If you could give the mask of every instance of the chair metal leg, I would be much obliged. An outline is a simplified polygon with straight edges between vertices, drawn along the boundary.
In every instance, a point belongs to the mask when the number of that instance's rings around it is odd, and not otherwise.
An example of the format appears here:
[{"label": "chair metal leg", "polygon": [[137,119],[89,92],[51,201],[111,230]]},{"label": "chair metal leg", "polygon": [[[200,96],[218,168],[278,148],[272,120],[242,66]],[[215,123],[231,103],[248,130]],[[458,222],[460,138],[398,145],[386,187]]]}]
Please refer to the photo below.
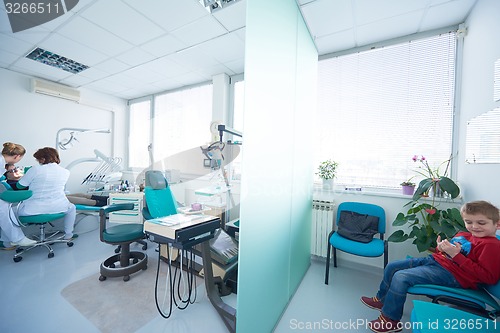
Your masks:
[{"label": "chair metal leg", "polygon": [[325,283],[327,286],[329,281],[329,277],[330,259],[330,255],[331,247],[329,242],[328,240],[327,251],[326,265],[325,278]]},{"label": "chair metal leg", "polygon": [[384,270],[387,265],[388,263],[388,242],[386,241],[384,241]]},{"label": "chair metal leg", "polygon": [[336,269],[337,265],[337,254],[336,249],[335,247],[331,247],[333,248],[333,254],[334,266]]}]

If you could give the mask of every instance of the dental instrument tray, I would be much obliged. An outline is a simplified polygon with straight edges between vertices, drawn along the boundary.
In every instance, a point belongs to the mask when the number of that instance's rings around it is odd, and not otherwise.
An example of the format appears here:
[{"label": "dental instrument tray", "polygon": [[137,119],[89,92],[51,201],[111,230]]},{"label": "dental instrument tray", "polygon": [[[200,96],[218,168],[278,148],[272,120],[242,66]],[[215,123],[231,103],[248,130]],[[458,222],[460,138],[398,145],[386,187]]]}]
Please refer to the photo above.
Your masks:
[{"label": "dental instrument tray", "polygon": [[144,221],[144,232],[149,235],[149,239],[154,242],[162,244],[174,244],[185,248],[193,246],[214,237],[215,230],[220,227],[220,218],[214,216],[204,215],[194,215],[177,214],[168,216]]},{"label": "dental instrument tray", "polygon": [[199,215],[211,210],[211,207],[204,206],[199,210],[194,210],[190,207],[188,206],[186,207],[181,207],[177,208],[177,212],[182,214],[189,215]]}]

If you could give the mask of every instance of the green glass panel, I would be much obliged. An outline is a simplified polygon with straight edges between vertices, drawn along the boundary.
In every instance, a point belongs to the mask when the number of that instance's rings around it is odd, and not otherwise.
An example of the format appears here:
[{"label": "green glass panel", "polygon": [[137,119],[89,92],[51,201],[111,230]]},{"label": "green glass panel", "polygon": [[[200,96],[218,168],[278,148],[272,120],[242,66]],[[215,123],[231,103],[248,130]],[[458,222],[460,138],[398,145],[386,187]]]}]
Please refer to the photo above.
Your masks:
[{"label": "green glass panel", "polygon": [[301,280],[309,265],[312,179],[312,153],[311,116],[315,101],[317,53],[302,18],[295,0],[247,0],[245,84],[244,147],[242,154],[242,168],[238,286],[237,317],[237,332],[271,332]]}]

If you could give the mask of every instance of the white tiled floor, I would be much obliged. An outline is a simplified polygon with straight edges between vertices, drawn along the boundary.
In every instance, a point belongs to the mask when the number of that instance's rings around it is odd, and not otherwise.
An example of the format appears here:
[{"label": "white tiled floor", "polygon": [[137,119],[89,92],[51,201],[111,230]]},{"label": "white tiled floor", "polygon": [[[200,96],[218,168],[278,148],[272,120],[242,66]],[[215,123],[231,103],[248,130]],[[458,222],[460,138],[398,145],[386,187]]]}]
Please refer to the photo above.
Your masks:
[{"label": "white tiled floor", "polygon": [[[98,273],[101,261],[113,253],[113,247],[99,242],[96,218],[88,217],[78,224],[75,231],[80,235],[71,249],[64,244],[56,244],[54,248],[55,254],[54,258],[47,258],[47,251],[41,247],[25,254],[22,261],[17,263],[12,262],[14,251],[0,251],[0,333],[28,333],[35,332],[66,333],[99,333],[98,329],[61,296],[61,290],[70,284],[81,279]],[[331,269],[329,286],[324,284],[324,261],[312,260],[311,265],[302,282],[275,329],[275,332],[307,332],[313,329],[320,331],[351,332],[369,332],[363,324],[378,316],[378,312],[367,308],[359,302],[360,295],[372,295],[376,292],[381,276],[381,270],[369,271],[343,264]],[[182,311],[176,310],[170,319],[165,319],[158,315],[136,333],[154,332],[192,332],[205,331],[208,326],[211,333],[228,332],[204,293],[204,286],[200,286],[196,303]],[[147,255],[156,256],[155,243],[150,243]],[[236,294],[224,299],[229,305],[235,306]],[[408,322],[409,314],[407,309],[403,320]]]}]

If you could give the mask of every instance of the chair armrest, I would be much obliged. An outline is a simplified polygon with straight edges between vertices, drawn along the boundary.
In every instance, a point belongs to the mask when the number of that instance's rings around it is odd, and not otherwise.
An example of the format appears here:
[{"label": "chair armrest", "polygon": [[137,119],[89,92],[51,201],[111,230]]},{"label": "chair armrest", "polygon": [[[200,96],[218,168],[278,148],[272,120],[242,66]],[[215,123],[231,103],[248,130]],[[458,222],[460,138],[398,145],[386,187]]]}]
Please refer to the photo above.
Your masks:
[{"label": "chair armrest", "polygon": [[133,210],[134,208],[134,204],[132,203],[120,203],[118,204],[107,205],[102,207],[101,207],[99,212],[100,218],[100,239],[103,243],[104,242],[103,237],[103,233],[106,229],[106,222],[108,218],[109,213],[117,211],[126,210]]}]

